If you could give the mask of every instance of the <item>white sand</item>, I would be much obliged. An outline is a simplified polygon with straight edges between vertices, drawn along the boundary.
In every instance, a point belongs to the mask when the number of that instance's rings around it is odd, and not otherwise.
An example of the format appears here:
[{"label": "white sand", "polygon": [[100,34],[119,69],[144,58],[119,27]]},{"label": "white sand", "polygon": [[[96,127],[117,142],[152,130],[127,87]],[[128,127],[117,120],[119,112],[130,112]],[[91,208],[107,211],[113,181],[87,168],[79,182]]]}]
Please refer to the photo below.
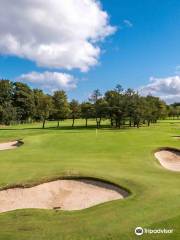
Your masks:
[{"label": "white sand", "polygon": [[155,153],[155,157],[159,160],[160,164],[165,168],[173,171],[180,171],[180,151],[174,150],[161,150]]},{"label": "white sand", "polygon": [[0,191],[0,212],[5,212],[17,209],[33,208],[50,209],[75,210],[83,209],[105,202],[124,198],[124,196],[127,196],[127,192],[118,187],[98,181],[92,180],[58,180],[51,182],[42,184],[29,188],[17,188]]},{"label": "white sand", "polygon": [[0,151],[5,150],[17,148],[19,145],[19,141],[11,141],[13,142],[1,143],[0,144]]}]

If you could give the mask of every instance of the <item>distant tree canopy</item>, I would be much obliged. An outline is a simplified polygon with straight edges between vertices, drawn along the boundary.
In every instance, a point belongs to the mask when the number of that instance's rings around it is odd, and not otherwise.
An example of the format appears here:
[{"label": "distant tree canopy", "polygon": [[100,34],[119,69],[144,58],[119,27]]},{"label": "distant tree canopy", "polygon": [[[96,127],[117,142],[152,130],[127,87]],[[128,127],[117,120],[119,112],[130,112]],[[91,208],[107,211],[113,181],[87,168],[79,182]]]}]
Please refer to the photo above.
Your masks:
[{"label": "distant tree canopy", "polygon": [[172,104],[169,106],[167,106],[168,112],[168,116],[174,119],[177,118],[175,119],[179,119],[180,117],[180,103],[175,102],[177,103]]},{"label": "distant tree canopy", "polygon": [[58,128],[60,125],[60,121],[67,119],[72,119],[72,126],[74,128],[75,120],[79,118],[85,119],[85,126],[88,127],[88,119],[96,119],[97,128],[100,128],[102,120],[109,120],[111,127],[120,128],[124,126],[135,127],[139,127],[144,124],[150,125],[152,123],[156,123],[158,119],[163,119],[167,117],[174,118],[180,118],[180,103],[175,103],[171,105],[166,105],[166,103],[157,97],[152,96],[150,95],[145,97],[140,95],[132,89],[123,90],[122,85],[117,85],[115,89],[106,91],[104,95],[97,89],[93,92],[88,101],[80,103],[74,99],[70,102],[68,102],[66,92],[62,90],[56,91],[51,95],[45,93],[39,89],[31,89],[28,85],[21,82],[12,82],[8,80],[0,80],[0,124],[8,125],[16,123],[23,123],[35,121],[42,121],[44,129],[46,120],[56,120]]}]

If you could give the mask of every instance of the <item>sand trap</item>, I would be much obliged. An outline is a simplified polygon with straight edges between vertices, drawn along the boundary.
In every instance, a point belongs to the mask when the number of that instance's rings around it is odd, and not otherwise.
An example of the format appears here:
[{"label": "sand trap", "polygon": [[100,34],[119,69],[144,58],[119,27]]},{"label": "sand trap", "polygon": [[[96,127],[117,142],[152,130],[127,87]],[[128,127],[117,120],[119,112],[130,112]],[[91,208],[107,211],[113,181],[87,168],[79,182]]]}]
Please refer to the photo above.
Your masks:
[{"label": "sand trap", "polygon": [[180,171],[180,151],[177,150],[177,149],[165,148],[167,149],[163,149],[155,153],[155,157],[159,160],[160,164],[165,168],[173,171]]},{"label": "sand trap", "polygon": [[22,142],[20,141],[11,141],[13,142],[1,143],[0,144],[0,151],[4,150],[13,149],[14,149],[20,146],[21,144],[22,146]]},{"label": "sand trap", "polygon": [[173,136],[173,138],[180,140],[180,136]]},{"label": "sand trap", "polygon": [[98,181],[81,179],[82,180],[59,180],[47,183],[42,184],[29,188],[17,188],[5,190],[0,191],[0,212],[5,212],[17,209],[33,208],[48,209],[76,210],[84,209],[98,204],[114,200],[121,199],[127,196],[129,193],[119,187],[106,183]]}]

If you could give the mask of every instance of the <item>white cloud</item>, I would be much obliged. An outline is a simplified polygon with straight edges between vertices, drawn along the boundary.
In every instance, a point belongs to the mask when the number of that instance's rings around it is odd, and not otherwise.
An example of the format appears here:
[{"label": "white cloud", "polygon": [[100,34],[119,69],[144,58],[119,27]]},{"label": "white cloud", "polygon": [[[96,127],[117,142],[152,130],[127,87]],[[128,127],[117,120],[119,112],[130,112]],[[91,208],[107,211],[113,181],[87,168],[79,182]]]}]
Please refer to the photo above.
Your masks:
[{"label": "white cloud", "polygon": [[25,74],[23,74],[16,79],[16,80],[25,82],[33,84],[34,87],[40,88],[50,92],[60,89],[66,90],[70,90],[76,88],[77,81],[76,80],[72,75],[64,73],[56,72],[51,72],[47,71],[42,73],[36,72],[32,72]]},{"label": "white cloud", "polygon": [[180,103],[180,76],[176,75],[178,76],[172,76],[164,78],[157,78],[151,77],[150,79],[150,83],[145,86],[141,87],[139,90],[141,94],[146,95],[151,94],[157,96],[158,96],[166,101],[166,102],[171,103],[177,101],[179,101]]},{"label": "white cloud", "polygon": [[129,20],[125,19],[124,21],[123,19],[123,22],[126,26],[131,28],[132,26],[133,28],[133,23]]},{"label": "white cloud", "polygon": [[0,0],[0,54],[13,55],[34,61],[40,66],[55,68],[64,68],[69,69],[78,68],[83,71],[87,71],[92,66],[97,64],[100,51],[97,43],[116,31],[116,28],[110,25],[108,14],[102,10],[99,0],[12,0]]}]

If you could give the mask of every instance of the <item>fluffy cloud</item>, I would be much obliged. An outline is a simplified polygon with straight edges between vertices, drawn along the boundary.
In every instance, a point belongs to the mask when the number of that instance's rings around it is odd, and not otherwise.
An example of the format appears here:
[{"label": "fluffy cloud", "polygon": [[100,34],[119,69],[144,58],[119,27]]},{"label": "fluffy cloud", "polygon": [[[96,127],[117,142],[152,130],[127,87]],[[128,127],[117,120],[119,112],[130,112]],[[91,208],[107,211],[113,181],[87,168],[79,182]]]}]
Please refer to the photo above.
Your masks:
[{"label": "fluffy cloud", "polygon": [[35,61],[38,65],[53,68],[65,68],[67,69],[78,68],[83,71],[87,71],[92,66],[97,64],[100,51],[100,49],[97,44],[101,40],[115,32],[116,28],[110,25],[108,14],[102,10],[99,0],[12,0],[0,0],[0,54],[13,55]]},{"label": "fluffy cloud", "polygon": [[76,80],[73,76],[69,74],[56,72],[52,72],[46,71],[47,72],[40,73],[36,72],[32,72],[25,74],[23,74],[15,80],[26,82],[32,84],[36,87],[43,89],[49,92],[51,92],[60,89],[66,90],[70,90],[76,88]]},{"label": "fluffy cloud", "polygon": [[158,96],[165,100],[166,102],[171,103],[176,101],[180,101],[180,76],[176,75],[178,76],[172,76],[165,78],[156,78],[152,77],[150,78],[150,82],[148,85],[141,87],[139,91],[140,91],[141,94],[146,95],[150,94]]}]

